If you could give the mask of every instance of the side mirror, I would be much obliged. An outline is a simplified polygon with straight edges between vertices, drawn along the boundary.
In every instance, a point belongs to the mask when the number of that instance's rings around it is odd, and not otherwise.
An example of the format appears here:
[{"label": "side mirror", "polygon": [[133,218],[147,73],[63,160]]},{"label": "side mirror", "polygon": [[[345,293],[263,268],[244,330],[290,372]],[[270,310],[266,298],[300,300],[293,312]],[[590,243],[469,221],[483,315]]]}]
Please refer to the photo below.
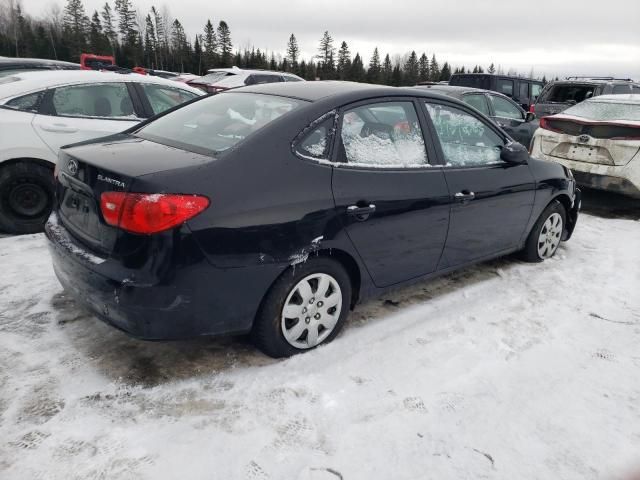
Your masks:
[{"label": "side mirror", "polygon": [[500,159],[508,163],[515,164],[526,164],[529,159],[529,155],[528,150],[524,146],[519,143],[515,142],[511,142],[502,147],[500,157]]},{"label": "side mirror", "polygon": [[526,112],[525,118],[525,122],[531,122],[536,119],[536,117],[535,113],[531,112]]}]

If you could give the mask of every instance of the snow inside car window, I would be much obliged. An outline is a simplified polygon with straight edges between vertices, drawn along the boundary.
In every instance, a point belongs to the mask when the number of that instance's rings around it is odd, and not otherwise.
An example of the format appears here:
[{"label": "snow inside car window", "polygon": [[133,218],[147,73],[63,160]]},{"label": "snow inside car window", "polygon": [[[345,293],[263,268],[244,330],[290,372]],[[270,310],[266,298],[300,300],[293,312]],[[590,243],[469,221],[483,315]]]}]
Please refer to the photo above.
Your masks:
[{"label": "snow inside car window", "polygon": [[426,103],[426,107],[434,125],[437,134],[448,166],[470,166],[494,164],[503,162],[500,158],[501,148],[505,144],[502,139],[482,122],[464,111],[450,106]]},{"label": "snow inside car window", "polygon": [[347,163],[358,166],[403,167],[424,167],[429,165],[422,132],[420,128],[415,109],[412,102],[389,102],[362,106],[346,111],[343,117],[341,135]]},{"label": "snow inside car window", "polygon": [[155,120],[148,124],[135,134],[140,137],[160,143],[200,153],[213,154],[222,152],[234,146],[269,123],[302,105],[303,101],[284,97],[247,93],[225,93],[209,97],[185,106]]},{"label": "snow inside car window", "polygon": [[53,97],[53,104],[56,114],[60,116],[112,118],[136,118],[132,101],[129,95],[127,87],[124,83],[106,83],[102,84],[88,84],[60,87],[55,89]]}]

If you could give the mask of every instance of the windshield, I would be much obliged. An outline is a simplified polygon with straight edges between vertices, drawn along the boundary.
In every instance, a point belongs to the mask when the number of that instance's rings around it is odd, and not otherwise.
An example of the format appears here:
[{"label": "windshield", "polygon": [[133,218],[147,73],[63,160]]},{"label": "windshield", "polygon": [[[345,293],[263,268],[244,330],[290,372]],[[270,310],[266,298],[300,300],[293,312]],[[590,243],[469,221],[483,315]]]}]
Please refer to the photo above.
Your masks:
[{"label": "windshield", "polygon": [[584,102],[565,110],[564,114],[595,120],[608,121],[620,120],[627,121],[640,121],[640,104],[623,103],[613,102],[606,102],[594,100]]},{"label": "windshield", "polygon": [[283,97],[244,93],[225,93],[203,99],[167,114],[148,124],[135,134],[141,138],[199,153],[214,154],[227,150],[276,119],[302,105],[302,101]]}]

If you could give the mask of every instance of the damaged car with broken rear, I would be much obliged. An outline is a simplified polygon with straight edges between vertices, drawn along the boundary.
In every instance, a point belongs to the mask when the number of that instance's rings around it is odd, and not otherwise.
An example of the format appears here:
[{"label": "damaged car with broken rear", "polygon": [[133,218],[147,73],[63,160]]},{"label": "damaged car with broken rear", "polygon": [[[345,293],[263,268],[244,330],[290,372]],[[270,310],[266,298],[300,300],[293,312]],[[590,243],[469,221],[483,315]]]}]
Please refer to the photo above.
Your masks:
[{"label": "damaged car with broken rear", "polygon": [[389,289],[442,274],[482,261],[518,251],[526,261],[539,262],[554,256],[561,242],[570,238],[577,221],[581,195],[569,170],[559,164],[531,159],[526,151],[488,118],[463,102],[434,92],[342,82],[301,82],[252,86],[192,101],[118,135],[62,148],[56,171],[56,204],[46,227],[55,273],[68,292],[106,322],[138,338],[154,340],[228,334],[250,334],[259,348],[273,358],[306,352],[335,338],[355,304]]}]

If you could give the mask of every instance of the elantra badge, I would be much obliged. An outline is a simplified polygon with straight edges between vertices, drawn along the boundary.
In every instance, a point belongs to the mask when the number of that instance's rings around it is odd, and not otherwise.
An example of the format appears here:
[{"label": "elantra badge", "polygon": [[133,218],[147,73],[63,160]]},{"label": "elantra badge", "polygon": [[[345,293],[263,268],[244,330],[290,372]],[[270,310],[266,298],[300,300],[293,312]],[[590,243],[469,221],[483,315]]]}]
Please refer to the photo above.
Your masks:
[{"label": "elantra badge", "polygon": [[125,187],[125,183],[121,181],[108,177],[101,175],[103,174],[98,174],[97,177],[97,181],[101,181],[120,187],[124,189]]},{"label": "elantra badge", "polygon": [[72,176],[74,176],[77,174],[78,170],[78,164],[75,160],[71,159],[68,163],[67,165],[67,169]]}]

